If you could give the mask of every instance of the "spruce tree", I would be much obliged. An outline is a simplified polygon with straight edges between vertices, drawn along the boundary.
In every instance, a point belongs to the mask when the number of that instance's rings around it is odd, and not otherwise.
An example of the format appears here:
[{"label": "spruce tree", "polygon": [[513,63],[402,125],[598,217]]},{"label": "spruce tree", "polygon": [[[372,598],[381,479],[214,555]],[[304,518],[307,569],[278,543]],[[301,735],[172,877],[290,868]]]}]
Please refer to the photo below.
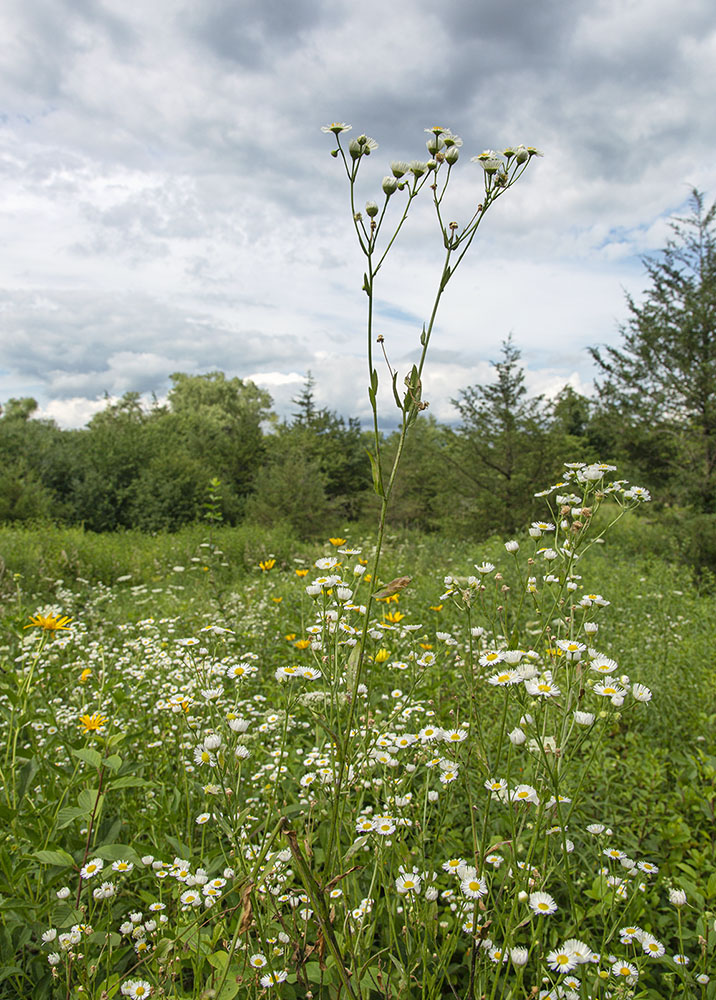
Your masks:
[{"label": "spruce tree", "polygon": [[643,258],[651,284],[641,305],[628,295],[629,320],[621,328],[623,346],[589,350],[605,378],[596,384],[602,411],[612,415],[622,446],[631,459],[653,468],[658,461],[667,467],[675,496],[702,512],[716,512],[716,203],[706,209],[703,194],[694,188],[690,199],[691,215],[671,222],[673,235],[659,256]]}]

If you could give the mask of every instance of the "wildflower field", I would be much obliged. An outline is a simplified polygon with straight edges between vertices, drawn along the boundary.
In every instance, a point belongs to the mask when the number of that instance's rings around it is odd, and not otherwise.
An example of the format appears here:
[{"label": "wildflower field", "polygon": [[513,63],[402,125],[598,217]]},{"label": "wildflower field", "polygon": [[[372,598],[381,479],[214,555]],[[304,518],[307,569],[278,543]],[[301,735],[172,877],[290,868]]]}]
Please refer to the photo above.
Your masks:
[{"label": "wildflower field", "polygon": [[[446,128],[428,128],[427,160],[396,161],[363,211],[357,209],[358,170],[378,145],[366,135],[341,145],[347,123],[325,126],[349,182],[352,225],[366,266],[368,391],[374,432],[369,458],[380,511],[373,532],[347,528],[317,547],[300,544],[289,533],[222,526],[216,479],[205,524],[172,535],[89,535],[77,529],[0,530],[2,769],[0,775],[0,996],[44,998],[166,997],[170,1000],[252,998],[528,1000],[688,997],[715,998],[716,885],[716,681],[713,668],[714,593],[662,558],[664,528],[643,523],[649,492],[625,482],[611,463],[572,461],[538,494],[544,513],[521,533],[476,546],[434,535],[391,537],[386,518],[409,431],[426,408],[422,378],[439,305],[487,210],[516,183],[539,152],[522,144],[473,156],[481,183],[463,224],[450,220],[444,197],[463,141]],[[421,190],[433,201],[442,260],[435,296],[410,370],[400,385],[384,335],[373,326],[377,277]],[[382,379],[399,414],[396,446],[386,458],[378,411]]]},{"label": "wildflower field", "polygon": [[[184,562],[172,559],[171,539],[146,540],[143,551],[117,539],[64,537],[66,578],[25,580],[18,571],[29,537],[6,529],[0,706],[3,730],[0,938],[2,996],[65,997],[484,997],[712,997],[716,906],[713,595],[700,595],[683,569],[637,554],[640,511],[604,533],[640,496],[601,471],[576,467],[545,498],[545,518],[521,537],[472,548],[427,536],[389,537],[383,579],[371,580],[373,542],[338,536],[313,549],[284,537],[276,550],[232,549],[235,528],[172,540]],[[47,546],[45,574],[57,557]],[[34,566],[44,541],[35,534]]]}]

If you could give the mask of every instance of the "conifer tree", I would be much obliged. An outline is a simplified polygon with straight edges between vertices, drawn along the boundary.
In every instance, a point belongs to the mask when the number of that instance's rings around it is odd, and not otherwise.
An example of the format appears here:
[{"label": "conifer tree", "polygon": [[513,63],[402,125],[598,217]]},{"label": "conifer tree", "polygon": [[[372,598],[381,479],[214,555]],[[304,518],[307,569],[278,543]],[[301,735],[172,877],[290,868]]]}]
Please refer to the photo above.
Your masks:
[{"label": "conifer tree", "polygon": [[454,464],[459,470],[458,487],[466,497],[479,530],[510,532],[523,525],[529,519],[534,503],[533,494],[551,461],[545,402],[542,397],[528,397],[523,367],[519,364],[521,353],[515,346],[511,335],[502,343],[502,360],[492,363],[498,376],[492,384],[466,387],[452,403],[461,415],[462,423],[454,440]]},{"label": "conifer tree", "polygon": [[601,405],[614,418],[624,448],[638,462],[640,453],[652,467],[657,458],[668,466],[675,495],[704,513],[716,511],[716,202],[707,210],[702,192],[693,189],[690,200],[691,215],[671,222],[673,234],[660,254],[643,260],[651,284],[641,305],[628,296],[629,319],[621,328],[623,346],[589,350],[605,378],[596,384]]}]

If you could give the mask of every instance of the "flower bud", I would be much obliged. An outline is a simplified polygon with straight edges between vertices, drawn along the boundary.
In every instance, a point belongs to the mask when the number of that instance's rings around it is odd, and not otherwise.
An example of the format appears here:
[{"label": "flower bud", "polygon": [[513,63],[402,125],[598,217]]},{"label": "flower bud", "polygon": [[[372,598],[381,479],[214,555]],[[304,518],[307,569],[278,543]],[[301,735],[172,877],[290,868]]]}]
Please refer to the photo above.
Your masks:
[{"label": "flower bud", "polygon": [[445,159],[448,164],[453,165],[458,161],[459,155],[459,150],[457,146],[450,146],[445,153]]},{"label": "flower bud", "polygon": [[379,211],[379,205],[374,201],[367,201],[365,210],[367,215],[371,218],[373,218],[378,215]]},{"label": "flower bud", "polygon": [[429,153],[433,157],[439,152],[443,144],[438,136],[433,136],[427,141],[426,146]]},{"label": "flower bud", "polygon": [[413,160],[409,165],[409,170],[413,173],[415,177],[419,177],[423,175],[428,169],[428,164],[423,161]]},{"label": "flower bud", "polygon": [[395,178],[400,178],[410,170],[410,165],[404,161],[395,161],[391,163],[391,169]]},{"label": "flower bud", "polygon": [[387,176],[383,178],[382,185],[383,192],[389,197],[398,189],[398,182],[396,178],[391,176]]},{"label": "flower bud", "polygon": [[358,159],[362,155],[363,149],[362,145],[360,144],[358,140],[352,140],[349,144],[349,148],[348,146],[350,156],[354,159]]}]

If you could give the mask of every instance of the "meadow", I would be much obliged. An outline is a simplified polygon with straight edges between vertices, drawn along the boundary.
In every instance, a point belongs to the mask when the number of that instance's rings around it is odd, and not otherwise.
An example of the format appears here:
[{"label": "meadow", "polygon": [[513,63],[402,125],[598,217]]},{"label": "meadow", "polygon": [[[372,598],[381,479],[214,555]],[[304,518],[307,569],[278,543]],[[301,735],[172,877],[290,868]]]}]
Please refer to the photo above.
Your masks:
[{"label": "meadow", "polygon": [[585,466],[545,497],[545,519],[520,536],[476,545],[418,533],[387,536],[380,580],[370,579],[375,542],[348,532],[311,546],[284,533],[206,525],[171,536],[93,536],[77,530],[1,530],[3,596],[0,698],[3,732],[0,933],[0,995],[47,997],[325,997],[712,997],[716,898],[716,683],[712,665],[714,594],[697,588],[688,570],[658,557],[659,525],[626,486],[583,476]]},{"label": "meadow", "polygon": [[[378,143],[364,134],[342,146],[345,122],[324,126],[349,182],[352,225],[366,266],[368,391],[374,425],[369,464],[380,513],[370,531],[341,522],[319,545],[297,541],[289,528],[223,525],[217,477],[204,522],[173,534],[107,533],[52,527],[0,529],[2,620],[1,672],[0,995],[64,1000],[163,997],[173,1000],[251,1000],[267,996],[329,1000],[586,1000],[714,997],[716,870],[716,682],[713,669],[714,578],[671,561],[668,521],[648,512],[649,492],[618,478],[614,464],[570,461],[536,495],[544,512],[520,533],[482,542],[391,530],[388,515],[406,445],[425,408],[423,374],[438,307],[487,210],[515,184],[540,151],[519,145],[473,157],[483,176],[467,223],[449,222],[443,199],[463,140],[441,126],[428,129],[427,160],[393,161],[375,199],[358,211],[356,176]],[[443,263],[414,364],[401,383],[374,320],[376,277],[423,188],[434,208]],[[389,450],[379,430],[378,397],[385,371],[400,421]],[[508,426],[515,421],[508,398],[496,406]],[[476,399],[498,400],[500,381]],[[525,393],[515,375],[513,403]]]}]

